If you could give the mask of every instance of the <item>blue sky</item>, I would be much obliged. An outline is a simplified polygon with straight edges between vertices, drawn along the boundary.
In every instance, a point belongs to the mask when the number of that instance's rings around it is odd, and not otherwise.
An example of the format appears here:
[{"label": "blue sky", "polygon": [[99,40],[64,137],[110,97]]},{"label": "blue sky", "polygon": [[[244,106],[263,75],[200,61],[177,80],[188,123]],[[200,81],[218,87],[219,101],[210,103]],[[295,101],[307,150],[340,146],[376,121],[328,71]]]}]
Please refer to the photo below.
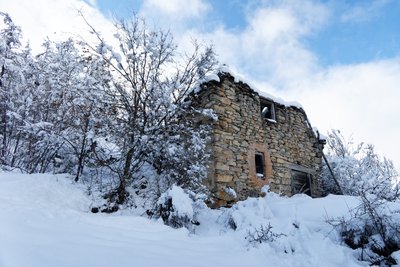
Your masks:
[{"label": "blue sky", "polygon": [[25,37],[30,43],[34,51],[39,51],[44,38],[61,39],[71,36],[90,40],[90,35],[77,11],[82,10],[88,20],[107,38],[112,38],[113,29],[111,24],[113,16],[127,18],[134,12],[145,18],[148,25],[154,25],[171,31],[180,51],[190,51],[192,38],[207,44],[213,44],[221,63],[226,63],[235,75],[259,90],[289,100],[295,100],[302,104],[312,124],[324,132],[330,129],[340,129],[345,136],[352,136],[355,142],[373,143],[379,153],[394,160],[400,170],[400,153],[398,149],[398,139],[400,135],[400,115],[398,102],[400,98],[400,0],[202,0],[15,0],[0,0],[0,10],[10,13],[15,22],[21,26]]},{"label": "blue sky", "polygon": [[351,64],[391,57],[399,56],[400,50],[400,31],[398,30],[400,25],[400,1],[389,1],[381,6],[377,6],[374,10],[368,10],[368,6],[374,5],[369,1],[354,1],[355,3],[360,2],[364,2],[365,9],[366,13],[371,12],[370,16],[361,17],[352,21],[343,21],[339,19],[341,15],[346,9],[354,7],[353,1],[347,1],[347,3],[336,5],[332,21],[326,27],[317,33],[307,41],[310,47],[318,56],[322,64]]},{"label": "blue sky", "polygon": [[[306,45],[317,55],[319,61],[321,65],[352,64],[399,56],[400,50],[400,1],[359,1],[323,1],[331,10],[330,19],[323,28],[318,30],[303,40]],[[247,11],[265,6],[267,1],[215,0],[207,2],[213,7],[206,12],[208,23],[205,27],[212,27],[219,24],[223,24],[228,29],[240,31],[247,26]],[[142,0],[121,0],[117,1],[107,0],[98,0],[97,5],[101,12],[108,16],[113,15],[120,17],[129,18],[133,12],[139,12],[143,4]],[[350,10],[354,11],[353,18],[342,18]]]}]

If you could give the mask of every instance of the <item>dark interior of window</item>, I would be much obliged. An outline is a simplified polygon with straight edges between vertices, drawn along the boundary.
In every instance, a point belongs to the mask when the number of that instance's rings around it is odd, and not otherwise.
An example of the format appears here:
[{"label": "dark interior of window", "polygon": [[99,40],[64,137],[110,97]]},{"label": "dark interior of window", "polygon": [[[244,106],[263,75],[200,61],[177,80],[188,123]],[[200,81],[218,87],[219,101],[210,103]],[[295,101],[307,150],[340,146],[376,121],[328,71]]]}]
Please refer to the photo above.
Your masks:
[{"label": "dark interior of window", "polygon": [[255,161],[256,173],[257,177],[262,178],[260,179],[265,179],[265,163],[264,154],[260,152],[256,152],[255,157]]},{"label": "dark interior of window", "polygon": [[261,117],[266,119],[275,120],[275,108],[273,103],[268,101],[261,101],[260,105],[261,113]]},{"label": "dark interior of window", "polygon": [[302,193],[311,196],[311,176],[310,174],[298,171],[292,171],[292,194],[300,194]]}]

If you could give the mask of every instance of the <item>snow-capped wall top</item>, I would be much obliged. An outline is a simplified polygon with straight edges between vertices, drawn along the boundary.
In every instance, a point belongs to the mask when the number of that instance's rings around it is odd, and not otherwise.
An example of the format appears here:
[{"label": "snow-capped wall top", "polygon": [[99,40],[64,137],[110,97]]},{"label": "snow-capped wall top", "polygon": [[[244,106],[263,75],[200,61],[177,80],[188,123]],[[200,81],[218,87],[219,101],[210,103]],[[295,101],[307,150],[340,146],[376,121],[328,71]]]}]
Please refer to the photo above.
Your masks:
[{"label": "snow-capped wall top", "polygon": [[294,107],[301,109],[303,109],[302,105],[299,102],[295,101],[287,101],[279,97],[274,96],[264,91],[259,89],[255,86],[246,80],[240,75],[233,72],[229,67],[225,65],[222,65],[218,68],[217,68],[216,72],[205,77],[205,79],[201,82],[203,83],[213,81],[220,82],[220,78],[219,78],[218,74],[225,73],[231,75],[234,79],[235,83],[237,83],[241,82],[245,84],[246,84],[260,96],[281,105],[289,107],[289,106]]}]

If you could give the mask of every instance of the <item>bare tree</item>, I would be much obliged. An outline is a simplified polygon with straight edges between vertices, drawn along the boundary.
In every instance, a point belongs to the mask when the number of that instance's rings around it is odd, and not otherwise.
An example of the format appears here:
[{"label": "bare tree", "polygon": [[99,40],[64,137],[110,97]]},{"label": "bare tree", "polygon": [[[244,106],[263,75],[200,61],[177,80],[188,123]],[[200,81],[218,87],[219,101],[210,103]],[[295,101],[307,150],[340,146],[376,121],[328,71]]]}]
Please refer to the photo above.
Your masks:
[{"label": "bare tree", "polygon": [[[195,42],[192,54],[179,55],[173,42],[170,32],[150,30],[142,19],[135,17],[131,20],[122,20],[115,23],[115,34],[119,47],[115,48],[107,44],[98,32],[88,24],[99,41],[96,45],[89,45],[94,55],[102,58],[112,74],[112,81],[107,93],[113,103],[110,108],[114,111],[108,127],[112,137],[111,142],[117,146],[120,152],[116,160],[109,161],[99,156],[100,161],[107,162],[109,168],[118,175],[119,181],[118,186],[111,196],[118,203],[124,203],[127,196],[127,186],[135,180],[143,176],[142,168],[147,164],[157,169],[159,175],[165,170],[167,158],[165,154],[155,153],[157,151],[167,151],[189,149],[185,146],[176,146],[185,141],[173,142],[174,137],[179,139],[186,135],[191,137],[203,131],[183,121],[196,111],[190,108],[188,97],[191,92],[206,75],[213,71],[216,64],[215,56],[212,47],[204,47]],[[181,156],[181,162],[188,162],[187,153],[174,153]],[[180,173],[174,176],[187,177],[188,173]],[[197,142],[203,144],[206,140],[198,137]],[[193,160],[204,160],[204,157],[192,157]],[[205,151],[192,151],[197,155]],[[170,145],[169,150],[165,147]]]},{"label": "bare tree", "polygon": [[[386,158],[382,158],[376,153],[373,145],[364,143],[356,144],[350,139],[345,139],[339,130],[332,130],[328,135],[327,143],[328,145],[328,160],[344,194],[351,195],[361,195],[365,193],[369,193],[391,200],[399,198],[400,194],[400,186],[398,181],[399,173],[395,168],[392,161]],[[328,166],[325,166],[323,172],[323,186],[328,193],[336,193],[337,187],[332,181],[331,175],[328,170]]]}]

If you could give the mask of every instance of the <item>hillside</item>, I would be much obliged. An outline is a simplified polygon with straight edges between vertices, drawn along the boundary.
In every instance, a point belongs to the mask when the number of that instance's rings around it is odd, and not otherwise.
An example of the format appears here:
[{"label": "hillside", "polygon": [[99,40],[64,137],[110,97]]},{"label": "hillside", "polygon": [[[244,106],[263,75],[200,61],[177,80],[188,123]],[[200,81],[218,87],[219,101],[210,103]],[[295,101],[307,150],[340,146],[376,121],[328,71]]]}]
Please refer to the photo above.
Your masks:
[{"label": "hillside", "polygon": [[[162,224],[162,222],[136,216],[127,211],[109,215],[89,213],[91,200],[80,186],[72,183],[70,178],[60,175],[31,175],[2,172],[0,176],[0,267],[47,266],[182,266],[336,266],[368,266],[355,260],[355,252],[339,243],[336,232],[325,222],[327,217],[342,216],[359,202],[354,197],[330,196],[320,199],[312,199],[304,195],[300,195],[290,198],[282,198],[270,192],[266,198],[250,199],[239,203],[229,210],[211,210],[203,208],[199,214],[200,225],[196,227],[194,234],[185,229],[173,229]],[[245,239],[248,232],[271,223],[273,233],[282,234],[275,241],[254,246]],[[236,230],[231,229],[228,225],[233,223],[237,226]]]}]

